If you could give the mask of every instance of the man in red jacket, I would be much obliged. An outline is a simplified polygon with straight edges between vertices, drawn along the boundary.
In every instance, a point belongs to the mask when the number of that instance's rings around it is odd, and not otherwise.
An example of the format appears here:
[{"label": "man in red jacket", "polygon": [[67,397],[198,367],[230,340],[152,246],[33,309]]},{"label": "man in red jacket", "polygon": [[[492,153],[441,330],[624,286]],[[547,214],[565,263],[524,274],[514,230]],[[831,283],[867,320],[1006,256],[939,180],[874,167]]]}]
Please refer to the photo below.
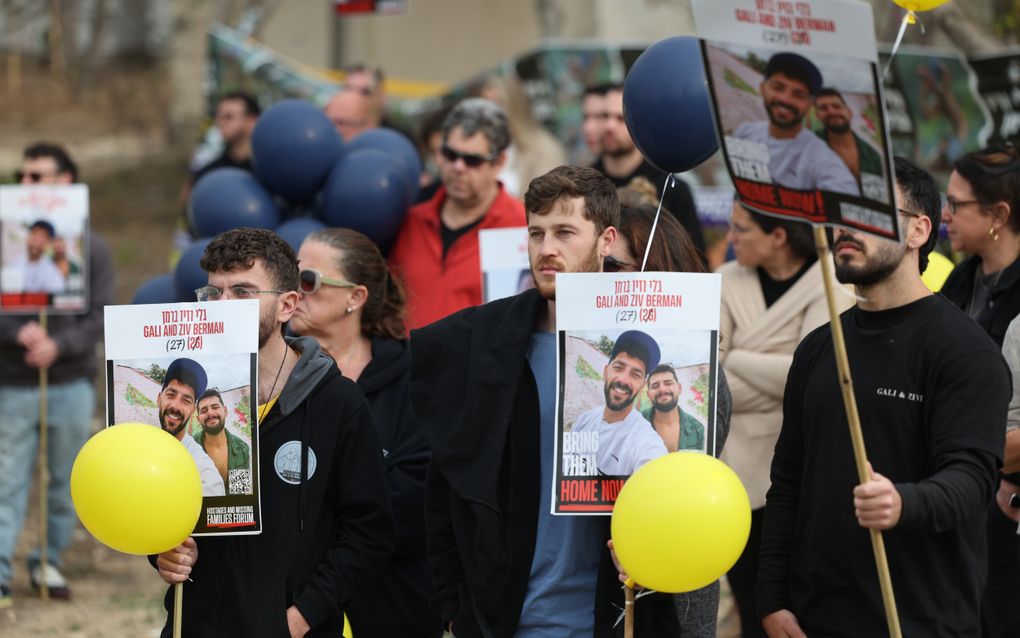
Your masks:
[{"label": "man in red jacket", "polygon": [[403,277],[408,295],[408,328],[413,329],[422,327],[461,309],[482,303],[478,231],[487,228],[525,226],[524,204],[506,193],[497,177],[506,162],[510,139],[506,115],[497,105],[484,99],[472,98],[460,102],[449,114],[443,124],[443,144],[438,161],[443,185],[432,199],[417,205],[410,210],[392,250],[390,260]]}]

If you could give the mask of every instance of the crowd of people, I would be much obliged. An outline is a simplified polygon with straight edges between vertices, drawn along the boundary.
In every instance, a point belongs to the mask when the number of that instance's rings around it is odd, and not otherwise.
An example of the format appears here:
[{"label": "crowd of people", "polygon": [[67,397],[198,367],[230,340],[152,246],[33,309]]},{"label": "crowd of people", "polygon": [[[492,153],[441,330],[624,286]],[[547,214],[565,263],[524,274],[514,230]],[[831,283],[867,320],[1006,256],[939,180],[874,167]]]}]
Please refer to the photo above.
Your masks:
[{"label": "crowd of people", "polygon": [[[705,242],[690,188],[649,165],[626,130],[621,84],[593,86],[583,94],[584,132],[592,166],[565,166],[558,142],[536,124],[514,79],[492,78],[477,93],[424,120],[418,141],[427,167],[422,190],[393,245],[380,247],[352,229],[332,228],[311,233],[296,251],[270,230],[239,228],[218,235],[204,251],[202,300],[259,299],[259,461],[266,468],[287,451],[294,467],[261,474],[262,534],[191,539],[149,560],[165,582],[184,585],[184,636],[339,636],[346,616],[355,637],[541,637],[621,636],[625,573],[611,551],[609,518],[551,515],[557,383],[557,273],[640,271],[706,273]],[[819,257],[810,226],[757,213],[734,201],[728,236],[736,259],[720,267],[722,290],[715,450],[739,475],[751,499],[751,535],[743,554],[727,575],[745,636],[880,636],[888,631],[868,530],[884,531],[900,621],[907,636],[1012,636],[1020,625],[1020,380],[1020,151],[1005,143],[959,157],[943,197],[931,175],[896,157],[894,192],[901,243],[840,227],[832,231],[832,251]],[[68,491],[71,462],[90,432],[103,306],[112,303],[113,266],[106,243],[93,233],[88,254],[89,307],[84,314],[56,316],[45,327],[29,317],[0,316],[0,605],[10,605],[14,545],[22,526],[37,435],[40,368],[49,370],[49,525],[46,565],[29,555],[30,581],[60,599],[72,595],[60,564],[76,520]],[[654,455],[704,447],[705,427],[677,405],[684,384],[639,337],[623,333],[605,366],[606,402],[580,421],[637,422]],[[208,494],[223,494],[228,472],[246,451],[224,431],[223,398],[207,386],[203,369],[179,358],[167,371],[157,401],[160,424],[204,460],[202,478]],[[763,99],[791,99],[804,108],[784,115],[800,144],[823,145],[840,171],[821,171],[856,191],[875,161],[845,136],[846,101],[804,72],[798,60],[777,59],[766,72]],[[645,593],[637,604],[636,636],[715,636],[720,593],[719,582],[686,594]],[[532,288],[483,305],[479,231],[526,226]],[[386,123],[383,74],[359,65],[324,110],[345,140]],[[838,281],[837,298],[869,460],[870,480],[858,482],[821,278],[830,265]],[[250,138],[260,105],[245,93],[223,95],[214,118],[226,146],[210,166],[251,167]],[[25,150],[21,183],[73,183],[78,169],[60,146],[43,144]],[[943,223],[963,260],[937,295],[920,280]],[[59,267],[51,228],[30,227],[46,257]],[[651,404],[642,413],[612,396],[617,385],[631,397],[646,389]],[[826,128],[815,132],[800,128],[812,105]],[[194,415],[203,428],[193,439],[183,427]]]}]

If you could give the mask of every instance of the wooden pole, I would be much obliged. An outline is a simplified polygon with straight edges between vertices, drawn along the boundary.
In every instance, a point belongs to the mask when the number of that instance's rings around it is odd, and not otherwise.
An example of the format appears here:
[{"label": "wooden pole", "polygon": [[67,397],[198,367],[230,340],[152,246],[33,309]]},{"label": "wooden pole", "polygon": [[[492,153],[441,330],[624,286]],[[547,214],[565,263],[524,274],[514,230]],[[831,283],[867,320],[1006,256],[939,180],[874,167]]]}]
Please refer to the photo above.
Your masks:
[{"label": "wooden pole", "polygon": [[176,583],[174,586],[174,607],[173,630],[173,638],[181,638],[182,634],[183,591],[183,583]]},{"label": "wooden pole", "polygon": [[625,597],[624,620],[624,638],[634,638],[634,615],[635,593],[632,586],[628,585],[624,586]]},{"label": "wooden pole", "polygon": [[[818,258],[821,265],[829,313],[838,374],[850,432],[855,461],[859,482],[863,484],[871,479],[868,471],[866,451],[852,381],[844,337],[837,307],[833,284],[834,276],[832,263],[829,259],[829,248],[825,227],[816,224],[813,228]],[[891,638],[902,638],[901,631],[883,538],[879,530],[869,529],[889,632]]]},{"label": "wooden pole", "polygon": [[[47,523],[49,474],[48,467],[48,420],[47,415],[48,401],[47,397],[48,375],[48,369],[44,367],[39,367],[39,444],[38,461],[39,483],[39,526],[40,548],[40,593],[43,600],[48,600],[49,594],[47,580],[48,568],[48,528]],[[46,307],[39,309],[38,321],[43,331],[47,332],[47,318]]]}]

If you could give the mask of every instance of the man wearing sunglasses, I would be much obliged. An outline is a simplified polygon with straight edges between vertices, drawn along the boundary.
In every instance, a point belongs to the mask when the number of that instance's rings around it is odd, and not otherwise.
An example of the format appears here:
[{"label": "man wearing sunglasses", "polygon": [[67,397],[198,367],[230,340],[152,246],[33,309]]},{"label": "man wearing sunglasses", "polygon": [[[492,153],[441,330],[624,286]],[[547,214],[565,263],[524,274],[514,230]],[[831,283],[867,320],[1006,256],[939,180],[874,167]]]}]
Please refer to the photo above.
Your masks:
[{"label": "man wearing sunglasses", "polygon": [[[75,457],[91,432],[95,401],[94,378],[96,371],[95,346],[103,337],[103,306],[113,303],[113,266],[110,251],[101,237],[91,232],[87,260],[89,303],[82,315],[57,314],[50,317],[45,328],[30,315],[0,315],[0,432],[0,607],[9,606],[13,551],[24,517],[39,429],[39,369],[48,369],[47,410],[49,491],[47,567],[41,567],[37,549],[28,558],[31,583],[37,587],[45,580],[51,598],[68,599],[71,591],[60,571],[62,552],[70,541],[76,522],[70,495],[70,473]],[[21,184],[69,185],[77,181],[77,166],[61,146],[41,141],[26,148],[16,178]],[[47,243],[53,228],[44,226],[33,232],[44,234]]]},{"label": "man wearing sunglasses", "polygon": [[[161,577],[169,584],[183,582],[186,600],[182,625],[187,636],[340,636],[343,610],[350,605],[360,587],[375,580],[390,558],[395,537],[385,475],[383,455],[366,399],[356,384],[342,376],[333,360],[322,352],[315,338],[285,338],[284,329],[298,302],[299,272],[295,251],[276,234],[264,229],[238,228],[219,235],[209,244],[200,263],[209,274],[207,286],[197,291],[200,300],[258,299],[260,308],[258,374],[260,495],[264,525],[261,535],[190,538],[155,561]],[[173,609],[173,587],[169,588],[165,602],[168,612]],[[161,635],[171,636],[171,616]]]},{"label": "man wearing sunglasses", "polygon": [[[614,185],[594,168],[562,166],[533,180],[524,198],[528,213],[528,253],[536,289],[460,312],[412,333],[412,400],[420,422],[432,438],[433,452],[426,481],[426,511],[429,548],[437,590],[432,603],[455,636],[507,638],[515,636],[611,636],[624,601],[619,579],[608,549],[609,518],[550,515],[556,386],[556,274],[562,272],[598,272],[617,239],[619,203]],[[678,609],[672,596],[652,594],[641,600],[637,636],[680,636]]]},{"label": "man wearing sunglasses", "polygon": [[506,152],[510,139],[506,115],[498,105],[484,99],[474,98],[462,101],[452,110],[443,123],[443,143],[438,160],[442,185],[433,198],[411,208],[398,236],[390,256],[390,261],[404,279],[408,295],[408,326],[412,329],[424,326],[463,308],[482,303],[478,234],[481,229],[525,226],[524,208],[521,202],[506,193],[497,177],[506,162]]}]

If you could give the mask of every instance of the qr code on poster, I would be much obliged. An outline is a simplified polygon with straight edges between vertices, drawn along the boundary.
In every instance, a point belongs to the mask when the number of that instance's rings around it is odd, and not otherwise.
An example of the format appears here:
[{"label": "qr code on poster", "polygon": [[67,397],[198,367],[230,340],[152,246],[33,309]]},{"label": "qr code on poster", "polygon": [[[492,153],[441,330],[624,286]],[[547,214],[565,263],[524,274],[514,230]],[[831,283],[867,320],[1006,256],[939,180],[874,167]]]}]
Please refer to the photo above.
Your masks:
[{"label": "qr code on poster", "polygon": [[251,473],[249,469],[232,469],[228,471],[228,494],[252,494]]}]

